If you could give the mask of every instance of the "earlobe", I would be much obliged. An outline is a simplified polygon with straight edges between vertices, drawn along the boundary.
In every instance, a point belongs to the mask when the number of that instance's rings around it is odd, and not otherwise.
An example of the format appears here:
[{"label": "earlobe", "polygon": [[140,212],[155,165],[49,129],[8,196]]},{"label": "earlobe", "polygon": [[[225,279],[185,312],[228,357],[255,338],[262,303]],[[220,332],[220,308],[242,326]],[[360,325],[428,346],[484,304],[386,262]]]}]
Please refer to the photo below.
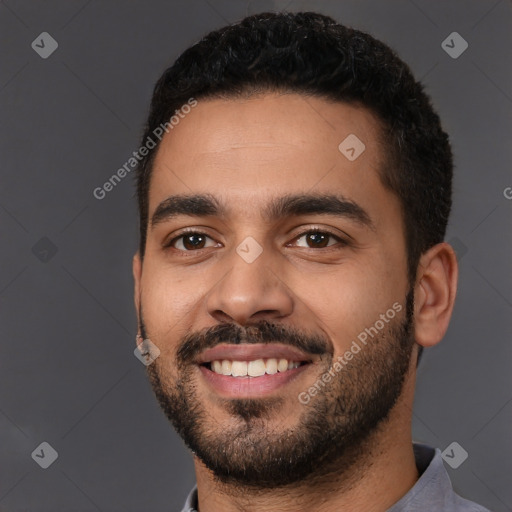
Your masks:
[{"label": "earlobe", "polygon": [[415,339],[418,344],[427,347],[432,346],[440,342],[447,330],[455,302],[458,276],[458,266],[454,249],[448,244],[444,242],[434,246],[421,256],[418,268],[418,275],[415,287]]}]

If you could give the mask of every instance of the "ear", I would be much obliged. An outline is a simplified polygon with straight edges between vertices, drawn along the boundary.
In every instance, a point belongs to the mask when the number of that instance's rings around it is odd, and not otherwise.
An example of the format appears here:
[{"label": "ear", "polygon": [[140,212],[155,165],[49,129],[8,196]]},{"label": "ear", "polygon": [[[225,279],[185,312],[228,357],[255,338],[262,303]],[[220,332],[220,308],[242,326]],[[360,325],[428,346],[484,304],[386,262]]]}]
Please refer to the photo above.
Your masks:
[{"label": "ear", "polygon": [[[132,267],[134,282],[134,301],[135,307],[138,323],[140,325],[139,311],[140,303],[140,295],[142,268],[142,262],[138,250],[134,255],[132,263]],[[141,334],[140,332],[137,334]]]},{"label": "ear", "polygon": [[453,309],[456,295],[458,276],[458,265],[454,250],[448,243],[444,242],[434,246],[421,256],[418,268],[415,289],[415,339],[418,344],[425,347],[433,346],[440,342],[447,330]]}]

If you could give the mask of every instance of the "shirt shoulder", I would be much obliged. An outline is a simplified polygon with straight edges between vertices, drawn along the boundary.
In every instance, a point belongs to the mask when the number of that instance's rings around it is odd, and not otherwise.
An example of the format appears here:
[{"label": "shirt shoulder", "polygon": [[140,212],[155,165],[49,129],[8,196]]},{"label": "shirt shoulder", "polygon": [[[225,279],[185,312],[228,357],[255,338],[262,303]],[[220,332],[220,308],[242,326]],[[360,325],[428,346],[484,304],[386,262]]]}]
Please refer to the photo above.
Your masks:
[{"label": "shirt shoulder", "polygon": [[491,512],[486,508],[476,503],[463,498],[454,491],[448,474],[444,466],[440,450],[423,444],[415,443],[413,445],[416,463],[420,476],[416,483],[400,500],[387,510],[387,512],[423,512],[427,510],[434,510],[438,512]]}]

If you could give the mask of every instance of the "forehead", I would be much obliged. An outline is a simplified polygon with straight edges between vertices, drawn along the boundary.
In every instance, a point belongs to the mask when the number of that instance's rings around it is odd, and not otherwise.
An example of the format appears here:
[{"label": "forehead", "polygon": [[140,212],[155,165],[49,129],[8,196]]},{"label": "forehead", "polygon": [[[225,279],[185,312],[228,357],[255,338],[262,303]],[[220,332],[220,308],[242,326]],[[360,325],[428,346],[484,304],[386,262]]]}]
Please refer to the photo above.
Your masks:
[{"label": "forehead", "polygon": [[359,202],[389,195],[380,182],[378,171],[385,159],[385,151],[380,142],[379,122],[366,108],[296,94],[266,94],[245,99],[229,99],[199,100],[197,106],[181,117],[161,142],[154,163],[149,195],[149,216],[169,195],[207,193],[224,199],[233,215],[251,216],[252,207],[263,209],[268,205],[268,198],[298,193],[337,193]]}]

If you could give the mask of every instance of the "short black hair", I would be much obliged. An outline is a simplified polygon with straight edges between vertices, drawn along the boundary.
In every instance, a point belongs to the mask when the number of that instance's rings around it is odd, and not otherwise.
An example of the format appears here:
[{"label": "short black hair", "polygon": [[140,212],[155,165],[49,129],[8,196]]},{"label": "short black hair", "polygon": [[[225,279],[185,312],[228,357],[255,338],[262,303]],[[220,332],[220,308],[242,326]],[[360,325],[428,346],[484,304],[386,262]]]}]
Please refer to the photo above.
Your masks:
[{"label": "short black hair", "polygon": [[[410,69],[391,48],[364,32],[344,26],[330,17],[312,12],[286,13],[259,13],[210,33],[188,49],[165,71],[156,84],[143,137],[143,144],[157,127],[169,121],[173,114],[191,99],[223,98],[227,99],[270,92],[292,92],[365,107],[380,121],[385,163],[379,171],[381,182],[399,198],[404,219],[409,281],[413,285],[420,256],[432,246],[443,241],[450,211],[453,168],[451,146],[421,82],[415,80]],[[158,143],[140,162],[136,174],[140,224],[140,256],[144,256],[148,222],[148,194],[154,157],[158,148]]]}]

